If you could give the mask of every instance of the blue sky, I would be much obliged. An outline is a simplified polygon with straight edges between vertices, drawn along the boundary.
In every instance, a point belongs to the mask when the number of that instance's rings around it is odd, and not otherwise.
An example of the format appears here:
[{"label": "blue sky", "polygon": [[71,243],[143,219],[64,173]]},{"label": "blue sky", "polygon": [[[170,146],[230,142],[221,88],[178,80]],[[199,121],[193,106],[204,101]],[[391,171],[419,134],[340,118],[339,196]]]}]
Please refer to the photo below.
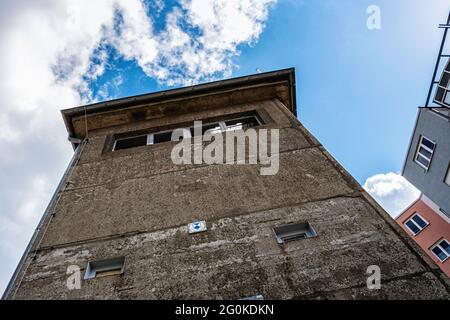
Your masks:
[{"label": "blue sky", "polygon": [[[239,45],[240,55],[232,59],[235,65],[233,76],[255,73],[256,69],[267,71],[291,67],[296,67],[298,89],[299,118],[349,171],[362,185],[368,177],[381,172],[400,171],[415,118],[418,106],[424,103],[443,31],[437,28],[438,24],[445,21],[450,9],[450,1],[437,0],[425,1],[396,0],[378,1],[351,0],[287,1],[280,0],[270,11],[270,16],[258,41],[251,46]],[[111,92],[113,96],[120,97],[162,90],[169,88],[148,77],[135,63],[117,59],[105,75],[93,84],[93,89],[121,74],[124,84]],[[381,8],[382,30],[370,30],[366,27],[367,7],[375,3]]]},{"label": "blue sky", "polygon": [[[4,288],[72,154],[58,110],[90,102],[152,92],[189,84],[255,73],[256,69],[263,71],[296,67],[298,111],[300,121],[320,140],[336,159],[394,215],[418,194],[398,173],[401,168],[418,107],[424,103],[442,33],[436,26],[445,21],[450,9],[450,0],[241,0],[204,0],[153,1],[143,3],[138,0],[110,0],[83,2],[71,0],[48,1],[44,4],[29,0],[18,2],[10,0],[0,2],[0,106],[1,141],[3,148],[0,157],[0,292]],[[368,5],[377,5],[381,11],[381,30],[369,30],[366,25]],[[208,8],[221,8],[212,13]]]}]

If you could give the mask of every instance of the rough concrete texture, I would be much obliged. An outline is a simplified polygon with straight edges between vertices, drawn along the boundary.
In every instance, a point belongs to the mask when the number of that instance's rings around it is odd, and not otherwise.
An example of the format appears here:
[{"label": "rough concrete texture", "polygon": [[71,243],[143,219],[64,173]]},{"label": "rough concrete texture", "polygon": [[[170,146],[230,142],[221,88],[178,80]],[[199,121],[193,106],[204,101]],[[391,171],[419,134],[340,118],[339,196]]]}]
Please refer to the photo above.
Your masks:
[{"label": "rough concrete texture", "polygon": [[[40,298],[157,299],[235,299],[262,293],[266,299],[381,299],[449,299],[449,281],[403,232],[323,148],[278,100],[267,100],[254,103],[205,110],[200,113],[184,114],[95,130],[89,133],[89,141],[68,180],[67,188],[62,192],[44,233],[40,233],[41,242],[35,244],[22,272],[23,281],[16,281],[11,298],[20,299]],[[258,165],[174,165],[169,158],[173,142],[112,152],[107,147],[113,134],[190,122],[194,119],[217,117],[256,109],[265,121],[264,128],[280,128],[280,170],[276,176],[260,176]],[[83,275],[88,261],[125,256],[125,272],[121,275],[82,280],[80,290],[68,290],[66,269],[70,264],[79,266]],[[314,228],[319,236],[280,245],[276,242],[273,227],[282,224],[308,221]],[[371,264],[381,267],[381,290],[369,290],[366,285],[367,269]],[[188,235],[187,224],[197,219],[207,220],[208,231],[200,234]]]},{"label": "rough concrete texture", "polygon": [[[423,298],[428,291],[434,299],[446,296],[445,286],[420,261],[385,223],[378,219],[375,211],[360,197],[338,197],[331,199],[236,216],[209,220],[209,232],[192,236],[187,234],[186,225],[109,240],[104,240],[40,252],[29,271],[30,276],[24,280],[22,291],[29,296],[44,298],[60,297],[69,298],[146,298],[155,299],[178,298],[217,298],[232,299],[260,293],[269,298],[281,299],[296,298],[325,298],[342,295],[360,297],[372,297]],[[126,271],[122,276],[93,279],[85,281],[81,290],[68,291],[65,285],[67,264],[75,264],[84,269],[88,260],[111,257],[112,256],[126,256]],[[274,240],[273,226],[296,221],[309,221],[317,231],[318,237],[290,243],[280,247]],[[365,287],[367,266],[378,264],[382,271],[382,289],[375,294]],[[401,290],[398,294],[392,283],[401,284]]]}]

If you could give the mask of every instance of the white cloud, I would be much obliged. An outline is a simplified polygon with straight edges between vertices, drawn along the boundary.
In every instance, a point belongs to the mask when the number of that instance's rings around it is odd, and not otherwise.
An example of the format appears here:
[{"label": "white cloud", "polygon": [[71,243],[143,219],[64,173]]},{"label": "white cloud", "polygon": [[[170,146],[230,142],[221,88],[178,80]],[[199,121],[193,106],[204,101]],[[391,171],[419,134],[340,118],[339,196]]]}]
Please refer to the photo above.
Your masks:
[{"label": "white cloud", "polygon": [[13,203],[15,211],[13,215],[7,212],[0,211],[0,257],[1,261],[0,274],[0,294],[8,281],[33,232],[39,221],[49,200],[49,196],[53,187],[45,176],[35,175],[29,183],[29,185],[20,190],[16,189],[9,192],[9,196],[13,199],[27,199]]},{"label": "white cloud", "polygon": [[[172,74],[169,84],[192,84],[203,78],[213,78],[218,72],[228,76],[232,71],[232,58],[239,54],[238,49],[239,44],[253,44],[258,38],[264,27],[264,23],[267,19],[270,6],[276,3],[276,0],[230,0],[226,1],[214,0],[181,0],[182,8],[171,12],[168,17],[166,31],[158,37],[161,44],[161,58],[164,63],[157,65],[155,73]],[[188,37],[182,26],[187,23],[199,33],[196,38]]]},{"label": "white cloud", "polygon": [[[244,44],[251,45],[255,43],[264,27],[269,7],[277,0],[179,0],[179,4],[168,9],[163,1],[157,0],[148,6],[139,0],[56,0],[36,1],[28,0],[16,1],[0,1],[0,112],[0,141],[2,147],[0,157],[0,293],[4,287],[24,249],[72,153],[70,146],[65,140],[66,134],[59,110],[79,105],[92,100],[111,98],[112,89],[121,85],[123,80],[120,76],[98,90],[97,96],[93,96],[88,84],[103,74],[110,60],[108,47],[113,47],[119,56],[136,62],[147,75],[164,84],[188,84],[230,75],[233,70],[232,58],[239,54],[238,46]],[[154,18],[164,11],[168,12],[161,29],[156,31]]]},{"label": "white cloud", "polygon": [[377,174],[368,178],[364,184],[364,189],[376,199],[391,216],[395,218],[399,214],[414,201],[419,197],[420,192],[402,176],[397,173],[390,172],[385,174]]}]

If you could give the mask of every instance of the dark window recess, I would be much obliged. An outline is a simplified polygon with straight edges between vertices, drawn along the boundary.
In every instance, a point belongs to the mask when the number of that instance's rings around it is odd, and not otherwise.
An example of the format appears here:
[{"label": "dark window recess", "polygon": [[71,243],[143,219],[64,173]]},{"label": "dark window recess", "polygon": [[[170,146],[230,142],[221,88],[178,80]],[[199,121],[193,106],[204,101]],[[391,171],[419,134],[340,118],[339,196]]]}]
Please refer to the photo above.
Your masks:
[{"label": "dark window recess", "polygon": [[125,257],[119,257],[115,258],[88,262],[85,274],[84,279],[90,279],[98,277],[118,275],[123,274],[124,270]]},{"label": "dark window recess", "polygon": [[417,234],[421,229],[418,227],[411,221],[407,221],[406,224],[411,231],[415,234]]},{"label": "dark window recess", "polygon": [[317,236],[317,234],[311,225],[307,222],[303,223],[283,225],[274,227],[274,231],[276,235],[278,244],[283,244],[290,241],[299,240],[313,237]]},{"label": "dark window recess", "polygon": [[444,240],[440,242],[440,246],[450,255],[450,244],[445,240]]},{"label": "dark window recess", "polygon": [[435,255],[442,261],[446,260],[448,256],[439,246],[437,246],[432,249],[432,250]]},{"label": "dark window recess", "polygon": [[158,143],[171,141],[172,132],[170,130],[169,132],[157,133],[153,134],[153,142],[154,144]]},{"label": "dark window recess", "polygon": [[441,101],[441,103],[444,99],[444,94],[446,97],[446,90],[442,88],[438,87],[436,91],[435,101]]},{"label": "dark window recess", "polygon": [[442,77],[439,84],[443,87],[447,87],[446,88],[449,86],[450,74],[450,73],[446,72],[443,72]]},{"label": "dark window recess", "polygon": [[418,224],[422,229],[427,226],[427,222],[425,221],[417,215],[416,215],[412,217],[412,220]]},{"label": "dark window recess", "polygon": [[434,150],[435,146],[435,143],[428,139],[424,137],[423,136],[422,143],[422,144],[429,148],[429,149]]},{"label": "dark window recess", "polygon": [[[147,133],[149,134],[132,137],[116,139],[114,146],[113,151],[117,150],[130,148],[154,144],[172,141],[172,131],[164,131],[166,132]],[[241,118],[216,122],[214,123],[207,123],[202,126],[201,131],[203,136],[208,130],[208,133],[212,134],[229,131],[244,129],[259,125],[261,123],[256,116],[246,116]],[[194,127],[186,128],[183,132],[184,138],[189,138],[194,136]]]},{"label": "dark window recess", "polygon": [[147,143],[147,135],[143,135],[145,136],[141,136],[126,138],[119,139],[115,141],[114,151],[115,150],[117,150],[131,148],[141,146],[145,146]]}]

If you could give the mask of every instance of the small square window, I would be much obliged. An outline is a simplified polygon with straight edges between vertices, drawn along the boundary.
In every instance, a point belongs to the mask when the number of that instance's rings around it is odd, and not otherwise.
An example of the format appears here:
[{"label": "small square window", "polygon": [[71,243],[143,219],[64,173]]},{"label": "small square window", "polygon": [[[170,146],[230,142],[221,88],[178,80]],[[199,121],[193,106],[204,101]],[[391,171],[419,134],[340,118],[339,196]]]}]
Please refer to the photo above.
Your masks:
[{"label": "small square window", "polygon": [[428,222],[417,213],[416,213],[408,219],[404,224],[413,234],[414,235],[418,234],[421,231],[428,226]]},{"label": "small square window", "polygon": [[283,244],[287,242],[297,240],[309,238],[317,236],[317,234],[310,224],[307,222],[303,223],[293,224],[289,224],[278,226],[273,228],[277,238],[277,242],[280,244]]},{"label": "small square window", "polygon": [[98,277],[118,275],[122,274],[124,272],[124,268],[125,258],[123,257],[114,258],[102,260],[88,262],[85,274],[84,279],[90,279]]}]

